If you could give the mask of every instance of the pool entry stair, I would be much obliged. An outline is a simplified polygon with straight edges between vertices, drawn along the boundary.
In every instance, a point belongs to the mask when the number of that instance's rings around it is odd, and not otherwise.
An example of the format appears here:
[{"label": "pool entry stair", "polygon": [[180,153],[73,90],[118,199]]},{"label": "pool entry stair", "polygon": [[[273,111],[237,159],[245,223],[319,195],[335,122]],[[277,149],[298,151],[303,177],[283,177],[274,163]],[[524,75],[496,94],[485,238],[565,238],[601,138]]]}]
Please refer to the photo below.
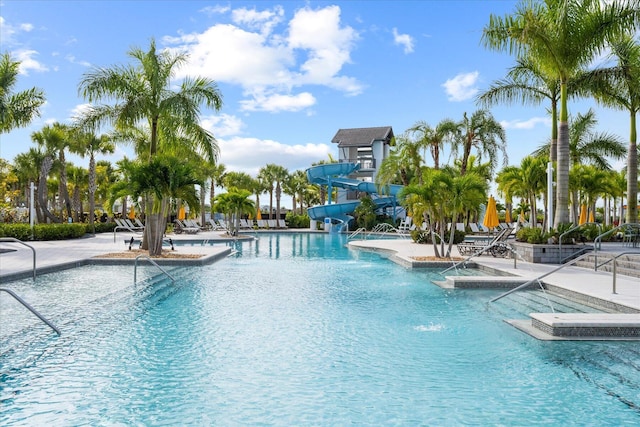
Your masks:
[{"label": "pool entry stair", "polygon": [[[595,298],[586,298],[582,295],[574,294],[556,286],[543,282],[544,278],[572,264],[589,263],[592,269],[594,261],[591,254],[586,254],[535,278],[512,276],[480,276],[464,275],[446,276],[444,280],[433,282],[439,287],[451,289],[509,289],[508,291],[492,299],[491,304],[505,297],[509,297],[505,305],[512,305],[519,309],[504,315],[511,316],[515,313],[525,314],[529,319],[509,319],[504,321],[538,339],[545,340],[640,340],[640,312],[631,308]],[[615,276],[613,276],[613,291],[615,294]],[[540,290],[530,290],[537,286]]]}]

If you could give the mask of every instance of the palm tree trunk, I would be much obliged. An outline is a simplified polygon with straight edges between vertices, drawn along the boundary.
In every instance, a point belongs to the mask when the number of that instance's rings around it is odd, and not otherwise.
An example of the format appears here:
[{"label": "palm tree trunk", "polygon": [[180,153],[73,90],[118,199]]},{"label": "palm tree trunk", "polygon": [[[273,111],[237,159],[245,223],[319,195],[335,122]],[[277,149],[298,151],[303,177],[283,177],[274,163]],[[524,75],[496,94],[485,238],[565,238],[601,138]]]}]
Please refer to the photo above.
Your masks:
[{"label": "palm tree trunk", "polygon": [[569,129],[567,121],[561,121],[559,125],[558,155],[557,180],[557,200],[554,218],[554,228],[558,228],[559,224],[569,223],[569,164],[570,160],[569,143]]},{"label": "palm tree trunk", "polygon": [[50,156],[46,156],[42,163],[40,177],[37,194],[38,194],[38,199],[43,216],[43,220],[48,219],[55,223],[59,223],[62,221],[50,212],[47,207],[47,178],[53,164],[53,160]]},{"label": "palm tree trunk", "polygon": [[92,151],[90,158],[89,167],[89,223],[90,229],[92,234],[95,234],[94,214],[95,210],[95,193],[97,189],[96,177],[96,173],[95,158]]},{"label": "palm tree trunk", "polygon": [[627,163],[627,203],[628,207],[627,212],[627,223],[638,223],[638,211],[637,207],[638,193],[638,168],[637,145],[636,120],[636,116],[635,112],[631,116],[631,123],[630,140]]},{"label": "palm tree trunk", "polygon": [[276,189],[276,220],[277,228],[280,228],[280,209],[281,191],[281,187],[280,182],[277,182]]}]

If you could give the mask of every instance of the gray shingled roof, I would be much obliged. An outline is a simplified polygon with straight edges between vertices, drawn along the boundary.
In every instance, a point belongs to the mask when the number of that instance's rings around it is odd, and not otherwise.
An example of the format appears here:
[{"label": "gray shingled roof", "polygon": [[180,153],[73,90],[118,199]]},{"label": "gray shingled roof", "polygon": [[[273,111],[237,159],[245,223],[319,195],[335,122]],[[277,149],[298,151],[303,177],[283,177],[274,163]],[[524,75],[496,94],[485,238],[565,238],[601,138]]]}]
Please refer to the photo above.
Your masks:
[{"label": "gray shingled roof", "polygon": [[337,143],[339,147],[356,146],[371,146],[375,140],[379,140],[386,141],[386,143],[390,143],[393,137],[394,137],[392,127],[388,126],[386,127],[354,128],[348,129],[339,129],[335,136],[331,141],[333,143]]}]

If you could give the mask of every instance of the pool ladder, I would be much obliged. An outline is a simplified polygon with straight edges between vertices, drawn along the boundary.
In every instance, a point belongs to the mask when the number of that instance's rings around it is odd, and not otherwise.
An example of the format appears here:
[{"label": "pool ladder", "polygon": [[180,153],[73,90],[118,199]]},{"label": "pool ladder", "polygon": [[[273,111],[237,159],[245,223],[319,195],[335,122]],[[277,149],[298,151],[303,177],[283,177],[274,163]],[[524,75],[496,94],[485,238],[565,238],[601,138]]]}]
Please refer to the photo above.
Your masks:
[{"label": "pool ladder", "polygon": [[6,292],[35,315],[42,321],[57,333],[59,337],[61,334],[60,330],[30,305],[19,296],[13,291],[11,289],[0,287],[0,291]]},{"label": "pool ladder", "polygon": [[18,239],[11,237],[2,237],[1,239],[0,237],[0,242],[8,242],[17,243],[27,247],[32,250],[33,258],[33,266],[32,271],[33,279],[35,282],[36,276],[36,252],[34,248],[32,246],[25,243]]}]

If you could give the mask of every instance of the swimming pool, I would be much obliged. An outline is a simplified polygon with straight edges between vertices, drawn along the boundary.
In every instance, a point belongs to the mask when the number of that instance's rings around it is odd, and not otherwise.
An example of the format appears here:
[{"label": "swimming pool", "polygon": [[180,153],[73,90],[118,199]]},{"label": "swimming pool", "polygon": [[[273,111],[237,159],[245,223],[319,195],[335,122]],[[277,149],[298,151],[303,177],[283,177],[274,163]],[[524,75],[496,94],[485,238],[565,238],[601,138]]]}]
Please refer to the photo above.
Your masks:
[{"label": "swimming pool", "polygon": [[237,243],[238,254],[209,266],[171,270],[179,278],[175,286],[148,267],[137,273],[147,281],[132,285],[133,267],[84,267],[15,283],[11,286],[63,330],[61,338],[0,296],[3,326],[11,318],[11,331],[0,333],[0,425],[460,425],[632,425],[640,421],[640,351],[634,342],[540,342],[503,323],[504,317],[525,316],[514,303],[485,304],[500,291],[443,290],[429,283],[435,272],[407,270],[373,253],[344,249],[344,235],[286,234],[261,235],[258,241]]}]

